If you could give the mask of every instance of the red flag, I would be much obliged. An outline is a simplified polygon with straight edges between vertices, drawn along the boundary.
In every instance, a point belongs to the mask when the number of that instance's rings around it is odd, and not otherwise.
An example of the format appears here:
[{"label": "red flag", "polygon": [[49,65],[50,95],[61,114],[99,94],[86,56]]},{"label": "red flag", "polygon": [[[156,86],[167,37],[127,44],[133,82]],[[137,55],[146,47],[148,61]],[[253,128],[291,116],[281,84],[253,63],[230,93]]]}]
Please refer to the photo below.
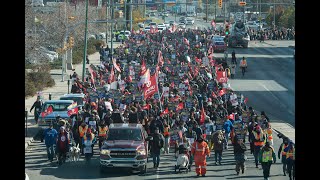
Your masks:
[{"label": "red flag", "polygon": [[111,68],[111,70],[108,80],[109,85],[110,84],[115,81],[115,77],[113,68]]},{"label": "red flag", "polygon": [[152,96],[158,91],[157,78],[157,73],[151,76],[149,81],[147,81],[146,85],[144,87],[143,96],[144,94],[144,99],[148,99],[147,98]]},{"label": "red flag", "polygon": [[119,72],[121,72],[121,70],[117,63],[116,64],[116,59],[114,57],[113,60],[112,60],[114,68]]},{"label": "red flag", "polygon": [[144,105],[146,106],[142,106],[142,109],[144,110],[148,110],[152,107],[148,104]]},{"label": "red flag", "polygon": [[171,88],[174,88],[175,85],[173,81],[172,81],[170,85]]},{"label": "red flag", "polygon": [[195,61],[200,64],[202,61],[201,59],[195,56]]},{"label": "red flag", "polygon": [[226,72],[224,71],[218,71],[216,72],[217,76],[216,78],[218,82],[223,83],[227,83],[228,79],[226,76]]},{"label": "red flag", "polygon": [[45,111],[41,113],[41,116],[44,117],[52,113],[53,111],[51,104]]},{"label": "red flag", "polygon": [[88,67],[90,68],[88,68],[91,75],[91,79],[93,84],[95,84],[95,77],[94,79],[95,75],[94,77],[94,72],[90,66]]},{"label": "red flag", "polygon": [[235,120],[235,117],[233,113],[229,115],[228,114],[227,119],[229,119]]},{"label": "red flag", "polygon": [[215,21],[213,19],[211,22],[211,26],[215,27],[216,25]]},{"label": "red flag", "polygon": [[226,94],[226,89],[224,87],[223,89],[219,91],[219,96],[224,96],[222,95]]},{"label": "red flag", "polygon": [[182,102],[180,102],[177,107],[176,110],[178,111],[183,109],[184,107],[184,103]]},{"label": "red flag", "polygon": [[201,113],[200,117],[201,115],[200,120],[200,125],[204,124],[206,115],[203,107],[202,108]]},{"label": "red flag", "polygon": [[244,100],[245,105],[246,104],[248,100],[248,98],[247,96]]},{"label": "red flag", "polygon": [[70,116],[74,114],[78,114],[78,107],[75,108],[70,110],[68,110],[67,114],[68,112],[68,116]]},{"label": "red flag", "polygon": [[139,76],[141,76],[145,74],[147,70],[146,64],[144,58],[141,63],[140,72],[139,71]]},{"label": "red flag", "polygon": [[183,137],[182,131],[180,131],[182,130],[178,131],[179,138],[182,139]]},{"label": "red flag", "polygon": [[165,115],[169,113],[168,106],[164,111],[160,113],[160,116]]}]

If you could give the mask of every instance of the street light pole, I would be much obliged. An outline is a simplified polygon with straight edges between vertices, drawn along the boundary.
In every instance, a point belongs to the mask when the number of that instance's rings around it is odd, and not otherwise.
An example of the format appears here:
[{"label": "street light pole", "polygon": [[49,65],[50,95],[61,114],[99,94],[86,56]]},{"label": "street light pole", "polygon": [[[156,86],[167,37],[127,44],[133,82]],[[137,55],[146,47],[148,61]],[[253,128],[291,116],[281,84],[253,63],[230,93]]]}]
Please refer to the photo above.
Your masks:
[{"label": "street light pole", "polygon": [[[131,32],[133,27],[132,26],[132,22],[133,16],[132,18],[133,5],[130,5],[130,32]],[[129,2],[132,3],[132,0]]]},{"label": "street light pole", "polygon": [[86,11],[85,26],[85,35],[84,39],[85,37],[84,52],[83,62],[82,77],[82,82],[84,82],[85,78],[85,66],[86,62],[87,50],[87,37],[88,21],[88,0],[86,0]]},{"label": "street light pole", "polygon": [[[111,61],[113,57],[113,28],[114,24],[112,21],[111,26]],[[111,9],[111,19],[114,20],[114,1],[112,0]]]},{"label": "street light pole", "polygon": [[209,22],[207,21],[208,19],[208,0],[206,0],[206,22]]},{"label": "street light pole", "polygon": [[273,5],[274,10],[274,14],[273,18],[274,24],[274,30],[276,26],[275,19],[275,0],[274,1],[274,7]]},{"label": "street light pole", "polygon": [[[108,0],[108,2],[106,4],[106,19],[108,22],[109,11],[109,6],[110,0]],[[106,23],[106,44],[108,44],[108,35],[109,37],[108,28],[108,23],[107,21]]]}]

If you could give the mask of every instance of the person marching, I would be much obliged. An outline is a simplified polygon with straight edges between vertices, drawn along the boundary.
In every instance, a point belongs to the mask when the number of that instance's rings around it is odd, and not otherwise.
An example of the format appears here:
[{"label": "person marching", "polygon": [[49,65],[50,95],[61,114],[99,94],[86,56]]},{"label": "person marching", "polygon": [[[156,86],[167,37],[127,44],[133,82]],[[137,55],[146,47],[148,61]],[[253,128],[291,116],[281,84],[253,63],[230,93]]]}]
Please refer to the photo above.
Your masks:
[{"label": "person marching", "polygon": [[101,147],[104,140],[106,139],[108,128],[105,123],[105,121],[100,121],[100,125],[98,127],[98,132],[99,144],[99,148],[101,151]]},{"label": "person marching", "polygon": [[262,131],[260,126],[258,125],[254,128],[256,129],[252,132],[253,138],[252,137],[254,144],[254,156],[256,167],[257,169],[258,167],[258,158],[261,148],[264,144],[265,138],[264,133]]},{"label": "person marching", "polygon": [[83,138],[86,132],[87,132],[88,126],[85,122],[81,122],[83,123],[79,126],[79,131],[80,141],[81,143],[79,145],[82,156],[83,154],[83,150],[82,146]]},{"label": "person marching", "polygon": [[246,71],[247,66],[247,62],[244,56],[243,58],[240,62],[240,67],[242,71],[242,75],[243,77]]},{"label": "person marching", "polygon": [[70,145],[69,144],[70,141],[67,133],[64,126],[61,126],[60,129],[60,133],[59,131],[58,137],[56,149],[56,151],[58,155],[58,164],[60,165],[65,162],[67,153],[69,150]]},{"label": "person marching", "polygon": [[210,156],[210,151],[208,145],[201,136],[199,136],[196,141],[192,144],[191,150],[191,154],[193,155],[195,163],[196,168],[196,172],[197,176],[200,176],[200,174],[204,177],[206,173],[206,156]]},{"label": "person marching", "polygon": [[280,146],[278,152],[278,157],[280,160],[280,153],[281,155],[281,161],[283,165],[283,171],[285,177],[286,175],[287,168],[286,159],[286,152],[284,151],[286,147],[287,148],[288,147],[289,139],[286,137],[283,138],[283,142]]},{"label": "person marching", "polygon": [[247,150],[246,146],[243,141],[244,140],[236,137],[238,136],[235,136],[235,140],[233,144],[234,146],[234,157],[236,161],[236,167],[235,169],[237,173],[238,176],[240,172],[240,167],[242,171],[242,174],[244,174],[245,164],[246,159],[245,152]]},{"label": "person marching", "polygon": [[34,113],[34,117],[36,124],[38,124],[39,114],[40,116],[42,106],[43,104],[41,100],[40,101],[40,96],[37,96],[37,99],[32,106],[30,110],[30,114],[33,109],[34,108],[35,108]]},{"label": "person marching", "polygon": [[273,130],[272,131],[271,124],[269,123],[267,123],[267,128],[265,129],[266,141],[270,143],[271,146],[273,146],[273,138],[272,134]]},{"label": "person marching", "polygon": [[55,153],[54,145],[56,144],[58,132],[54,129],[52,124],[50,122],[48,130],[47,128],[46,130],[45,128],[44,134],[44,138],[47,151],[48,159],[51,163],[53,161],[54,153],[55,155],[54,151]]},{"label": "person marching", "polygon": [[263,171],[264,179],[265,180],[269,180],[270,173],[270,169],[272,164],[273,163],[271,162],[276,163],[276,156],[274,150],[275,149],[271,146],[270,146],[269,142],[266,142],[265,146],[261,148],[261,150],[259,154],[259,162],[261,163]]},{"label": "person marching", "polygon": [[165,142],[163,135],[159,133],[159,129],[160,128],[156,127],[153,134],[152,133],[153,140],[151,142],[151,150],[153,158],[154,168],[158,168],[160,163],[160,151],[164,144],[164,140]]},{"label": "person marching", "polygon": [[237,64],[235,51],[233,49],[232,54],[232,60],[231,64]]},{"label": "person marching", "polygon": [[163,135],[165,139],[164,148],[164,152],[165,154],[169,154],[169,149],[170,145],[169,147],[170,136],[169,132],[170,128],[170,125],[166,122],[168,121],[164,121],[164,130]]},{"label": "person marching", "polygon": [[286,160],[287,168],[290,180],[295,179],[295,148],[293,143],[290,139],[290,141],[288,145],[284,150],[285,153],[286,151]]},{"label": "person marching", "polygon": [[224,133],[223,134],[222,130],[217,130],[212,136],[213,145],[214,145],[213,147],[215,155],[215,165],[217,165],[218,159],[219,157],[219,165],[221,165],[222,156],[223,148],[223,144],[225,140]]}]

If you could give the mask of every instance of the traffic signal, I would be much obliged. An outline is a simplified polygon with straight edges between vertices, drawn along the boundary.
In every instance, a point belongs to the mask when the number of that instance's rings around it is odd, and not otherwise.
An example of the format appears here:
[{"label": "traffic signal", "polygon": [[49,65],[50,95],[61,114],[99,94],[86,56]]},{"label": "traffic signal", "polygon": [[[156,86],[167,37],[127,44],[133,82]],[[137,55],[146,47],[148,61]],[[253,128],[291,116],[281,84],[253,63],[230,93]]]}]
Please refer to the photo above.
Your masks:
[{"label": "traffic signal", "polygon": [[229,26],[227,24],[225,30],[225,35],[229,35]]},{"label": "traffic signal", "polygon": [[65,51],[67,50],[68,46],[68,44],[66,43],[64,43],[62,50]]},{"label": "traffic signal", "polygon": [[222,8],[223,4],[223,0],[219,0],[218,4],[219,8]]},{"label": "traffic signal", "polygon": [[69,47],[73,47],[74,45],[74,38],[73,37],[69,37],[69,41],[68,44],[69,42]]}]

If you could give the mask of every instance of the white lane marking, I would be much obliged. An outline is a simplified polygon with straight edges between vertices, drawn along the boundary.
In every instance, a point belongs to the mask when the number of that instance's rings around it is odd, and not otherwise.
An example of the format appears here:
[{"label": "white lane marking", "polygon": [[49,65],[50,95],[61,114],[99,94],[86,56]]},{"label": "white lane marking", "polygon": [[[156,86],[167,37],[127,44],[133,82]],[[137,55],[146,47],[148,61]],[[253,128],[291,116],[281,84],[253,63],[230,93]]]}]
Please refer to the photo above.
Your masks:
[{"label": "white lane marking", "polygon": [[271,91],[263,84],[259,82],[258,82],[261,86],[271,94],[280,104],[280,106],[281,106],[287,109],[288,113],[289,113],[294,116],[294,114],[291,110],[286,108],[286,105],[283,104],[281,100],[272,93],[272,91]]}]

